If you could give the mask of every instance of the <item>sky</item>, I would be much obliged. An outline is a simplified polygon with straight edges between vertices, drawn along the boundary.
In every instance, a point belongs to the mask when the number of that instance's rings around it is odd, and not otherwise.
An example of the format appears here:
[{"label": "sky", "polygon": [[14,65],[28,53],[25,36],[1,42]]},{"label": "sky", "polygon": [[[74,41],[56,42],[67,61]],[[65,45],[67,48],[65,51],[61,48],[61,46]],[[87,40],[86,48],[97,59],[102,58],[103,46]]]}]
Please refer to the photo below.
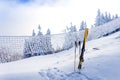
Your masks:
[{"label": "sky", "polygon": [[36,35],[38,32],[38,28],[39,24],[41,27],[41,31],[45,34],[48,28],[50,29],[52,34],[58,34],[63,32],[67,25],[69,28],[71,21],[73,25],[76,25],[77,29],[79,29],[81,21],[83,20],[86,21],[87,25],[87,27],[90,27],[94,24],[95,18],[97,14],[97,10],[100,9],[101,11],[101,12],[105,13],[106,11],[111,13],[113,15],[117,14],[120,15],[120,4],[119,6],[120,1],[118,0],[0,0],[0,36],[28,36],[32,35],[32,32],[34,28]]}]

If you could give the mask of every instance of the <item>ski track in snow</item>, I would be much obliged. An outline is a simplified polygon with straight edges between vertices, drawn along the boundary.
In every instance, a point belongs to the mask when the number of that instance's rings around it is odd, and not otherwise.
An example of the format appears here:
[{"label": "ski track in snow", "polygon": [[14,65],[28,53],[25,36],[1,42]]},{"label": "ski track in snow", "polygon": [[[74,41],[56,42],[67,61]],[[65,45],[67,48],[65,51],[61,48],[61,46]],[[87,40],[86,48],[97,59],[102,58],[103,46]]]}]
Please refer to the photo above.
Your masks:
[{"label": "ski track in snow", "polygon": [[[46,79],[44,80],[94,80],[88,77],[88,76],[83,73],[79,72],[81,73],[77,72],[74,72],[66,74],[65,72],[58,70],[60,69],[55,68],[54,69],[42,70],[39,72],[39,75],[44,78]],[[55,77],[55,75],[56,75],[56,76]]]}]

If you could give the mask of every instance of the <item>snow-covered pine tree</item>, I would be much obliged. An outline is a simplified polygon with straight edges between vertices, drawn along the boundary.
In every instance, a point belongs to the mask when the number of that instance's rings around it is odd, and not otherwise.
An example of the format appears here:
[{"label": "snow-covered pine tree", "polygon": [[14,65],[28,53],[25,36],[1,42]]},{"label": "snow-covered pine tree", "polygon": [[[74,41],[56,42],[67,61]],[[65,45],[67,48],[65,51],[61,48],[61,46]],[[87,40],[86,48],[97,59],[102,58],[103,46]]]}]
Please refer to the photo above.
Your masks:
[{"label": "snow-covered pine tree", "polygon": [[46,33],[46,35],[51,35],[51,32],[49,28]]},{"label": "snow-covered pine tree", "polygon": [[105,15],[99,11],[101,10],[99,8],[98,10],[95,22],[95,26],[98,26],[103,25],[103,24],[108,22],[116,18],[113,16],[113,18],[111,18],[111,14],[109,12],[109,15],[106,11],[105,14]]},{"label": "snow-covered pine tree", "polygon": [[33,28],[33,31],[32,36],[35,36],[36,34]]},{"label": "snow-covered pine tree", "polygon": [[31,54],[30,42],[27,40],[25,40],[24,45],[24,49],[23,54],[24,52],[24,58],[31,57],[32,53]]},{"label": "snow-covered pine tree", "polygon": [[101,24],[101,14],[100,9],[98,9],[96,18],[95,22],[95,26],[100,26]]},{"label": "snow-covered pine tree", "polygon": [[47,54],[52,54],[54,50],[53,50],[51,42],[51,32],[49,28],[46,33],[46,40],[47,50]]},{"label": "snow-covered pine tree", "polygon": [[71,27],[69,28],[69,32],[76,32],[77,30],[75,25],[73,26],[71,21]]},{"label": "snow-covered pine tree", "polygon": [[115,18],[114,14],[112,17],[112,20],[116,19]]},{"label": "snow-covered pine tree", "polygon": [[107,12],[105,12],[105,23],[108,22],[109,22],[109,18]]},{"label": "snow-covered pine tree", "polygon": [[116,20],[118,18],[118,14],[116,14],[115,17]]},{"label": "snow-covered pine tree", "polygon": [[88,26],[87,25],[85,21],[82,21],[80,25],[80,27],[79,31],[84,30],[86,30],[84,29]]},{"label": "snow-covered pine tree", "polygon": [[46,51],[46,50],[45,46],[46,48],[45,42],[45,38],[42,34],[41,36],[37,36],[31,37],[25,41],[24,50],[24,56],[27,57],[40,55],[44,55]]},{"label": "snow-covered pine tree", "polygon": [[112,15],[112,20],[117,19],[118,18],[118,14],[114,15]]},{"label": "snow-covered pine tree", "polygon": [[41,26],[39,24],[38,28],[39,32],[38,30],[38,36],[39,36],[43,35],[41,31]]},{"label": "snow-covered pine tree", "polygon": [[75,33],[77,30],[75,24],[73,27],[72,22],[70,28],[67,27],[67,32],[65,36],[65,43],[64,41],[63,47],[65,50],[68,49],[72,48],[74,44],[74,42],[76,39],[77,34]]},{"label": "snow-covered pine tree", "polygon": [[[22,54],[19,54],[15,52],[11,51],[11,49],[7,47],[4,47],[0,46],[0,63],[4,63],[18,60],[22,59],[23,55],[22,57]],[[12,53],[12,54],[11,55],[11,53]]]},{"label": "snow-covered pine tree", "polygon": [[109,20],[110,22],[112,20],[110,12],[108,16]]},{"label": "snow-covered pine tree", "polygon": [[44,55],[53,53],[53,49],[51,43],[51,38],[50,31],[49,29],[46,35],[42,35],[40,31],[41,28],[39,26],[39,31],[38,36],[30,37],[29,39],[25,40],[24,51],[24,56],[27,57],[40,55]]}]

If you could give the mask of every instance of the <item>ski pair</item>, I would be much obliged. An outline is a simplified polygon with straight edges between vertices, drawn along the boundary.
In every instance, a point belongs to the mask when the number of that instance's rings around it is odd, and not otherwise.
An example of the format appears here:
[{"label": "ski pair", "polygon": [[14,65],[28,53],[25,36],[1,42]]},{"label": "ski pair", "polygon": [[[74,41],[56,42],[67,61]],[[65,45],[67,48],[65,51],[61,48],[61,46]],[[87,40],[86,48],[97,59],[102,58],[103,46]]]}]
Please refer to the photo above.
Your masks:
[{"label": "ski pair", "polygon": [[[82,64],[84,60],[84,54],[86,41],[88,34],[88,28],[86,28],[84,34],[84,38],[82,47],[82,51],[81,48],[81,42],[79,40],[79,54],[80,54],[79,59],[78,69],[80,70],[82,66]],[[75,52],[74,65],[74,71],[75,73],[76,60],[76,54],[77,42],[75,40]],[[81,52],[81,55],[80,53]]]},{"label": "ski pair", "polygon": [[79,54],[80,56],[81,46],[81,42],[79,40],[78,44],[76,40],[75,43],[75,49],[74,62],[74,73],[76,70],[76,51],[79,44]]}]

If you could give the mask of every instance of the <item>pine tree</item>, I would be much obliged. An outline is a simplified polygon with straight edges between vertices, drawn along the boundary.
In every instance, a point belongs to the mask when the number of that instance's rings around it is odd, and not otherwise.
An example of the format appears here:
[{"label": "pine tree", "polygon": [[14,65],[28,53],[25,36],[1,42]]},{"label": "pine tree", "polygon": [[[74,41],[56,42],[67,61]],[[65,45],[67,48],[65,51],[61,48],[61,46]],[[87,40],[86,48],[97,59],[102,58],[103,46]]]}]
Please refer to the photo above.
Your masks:
[{"label": "pine tree", "polygon": [[86,22],[84,21],[82,21],[80,27],[79,32],[81,30],[85,30],[85,29],[87,26]]},{"label": "pine tree", "polygon": [[27,40],[25,40],[24,47],[24,51],[23,49],[24,53],[24,58],[31,57],[32,53],[31,54],[30,42]]},{"label": "pine tree", "polygon": [[76,32],[77,30],[76,25],[74,25],[73,28],[73,32]]},{"label": "pine tree", "polygon": [[53,48],[52,47],[51,40],[50,36],[45,35],[47,36],[40,35],[42,36],[39,36],[31,37],[25,41],[24,50],[24,56],[27,57],[41,55],[45,55],[53,53]]},{"label": "pine tree", "polygon": [[39,36],[43,35],[41,31],[41,26],[39,24],[38,28],[39,32],[38,30],[38,36]]},{"label": "pine tree", "polygon": [[116,14],[115,17],[116,20],[118,18],[118,14]]},{"label": "pine tree", "polygon": [[49,28],[46,33],[46,35],[51,35],[51,32]]},{"label": "pine tree", "polygon": [[67,50],[68,49],[72,48],[75,40],[76,40],[76,38],[77,34],[75,33],[77,30],[75,24],[74,27],[72,23],[71,22],[70,28],[66,27],[67,29],[67,31],[65,37],[65,41],[63,45],[63,49]]},{"label": "pine tree", "polygon": [[32,36],[35,36],[36,34],[33,28],[33,31]]},{"label": "pine tree", "polygon": [[53,52],[53,50],[51,40],[51,32],[49,28],[46,33],[46,40],[47,50],[47,54],[52,54]]},{"label": "pine tree", "polygon": [[108,16],[109,20],[110,22],[112,20],[110,12]]},{"label": "pine tree", "polygon": [[[24,56],[27,57],[25,56],[29,57],[32,56],[43,55],[52,54],[54,50],[52,47],[51,41],[50,28],[49,30],[48,28],[47,33],[46,35],[38,34],[40,35],[33,37],[28,38],[30,39],[25,40],[24,51]],[[40,30],[41,30],[40,25],[38,28],[40,33],[41,33]]]},{"label": "pine tree", "polygon": [[98,9],[96,18],[95,22],[95,26],[100,26],[101,24],[101,14],[100,9]]},{"label": "pine tree", "polygon": [[71,25],[69,29],[69,32],[76,32],[77,30],[75,25],[73,26],[71,21]]},{"label": "pine tree", "polygon": [[112,20],[116,19],[115,18],[114,14],[112,17]]},{"label": "pine tree", "polygon": [[105,15],[99,11],[101,10],[99,8],[98,10],[96,18],[95,25],[95,26],[99,26],[104,24],[114,19],[114,15],[112,19],[111,17],[111,14],[109,12],[109,15],[106,11],[105,14]]},{"label": "pine tree", "polygon": [[108,15],[106,11],[105,14],[105,23],[109,21]]}]

